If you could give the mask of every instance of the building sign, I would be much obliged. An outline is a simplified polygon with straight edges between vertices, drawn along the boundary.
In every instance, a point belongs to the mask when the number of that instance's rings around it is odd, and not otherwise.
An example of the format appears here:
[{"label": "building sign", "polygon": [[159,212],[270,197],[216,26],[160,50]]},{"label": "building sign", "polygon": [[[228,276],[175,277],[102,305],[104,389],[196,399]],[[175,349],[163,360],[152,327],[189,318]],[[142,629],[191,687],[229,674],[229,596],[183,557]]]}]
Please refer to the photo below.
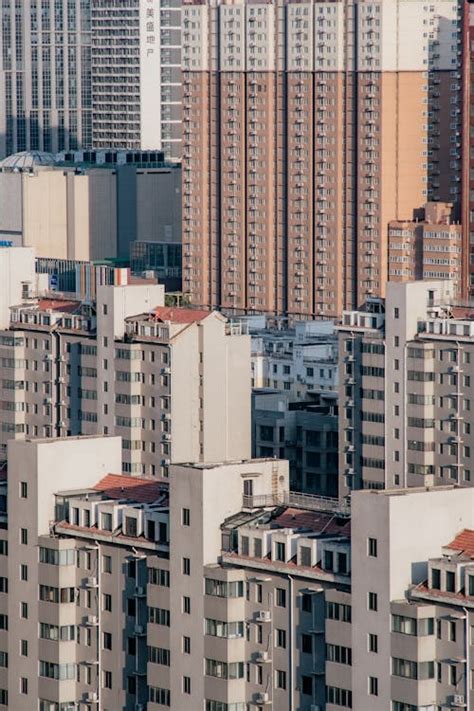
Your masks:
[{"label": "building sign", "polygon": [[155,150],[161,148],[161,113],[160,109],[161,101],[161,79],[160,72],[161,68],[160,15],[160,0],[140,0],[140,56],[141,60],[140,73],[141,146],[142,149]]},{"label": "building sign", "polygon": [[0,240],[0,247],[11,247],[13,246],[13,242],[10,240]]}]

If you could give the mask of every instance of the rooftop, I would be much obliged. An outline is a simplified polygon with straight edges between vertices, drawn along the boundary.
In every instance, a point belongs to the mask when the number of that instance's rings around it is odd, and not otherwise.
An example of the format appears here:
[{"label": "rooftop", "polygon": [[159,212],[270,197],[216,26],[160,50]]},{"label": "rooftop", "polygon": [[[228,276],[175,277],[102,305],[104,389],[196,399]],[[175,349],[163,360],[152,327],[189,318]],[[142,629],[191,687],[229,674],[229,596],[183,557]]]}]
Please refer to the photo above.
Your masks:
[{"label": "rooftop", "polygon": [[465,529],[459,533],[453,541],[446,546],[446,549],[448,549],[463,553],[467,556],[474,558],[474,530],[469,529]]},{"label": "rooftop", "polygon": [[81,305],[81,302],[76,300],[44,298],[43,298],[38,300],[38,307],[40,311],[52,311],[72,313],[76,312]]},{"label": "rooftop", "polygon": [[124,475],[120,475],[108,474],[96,484],[93,488],[97,491],[105,494],[107,498],[119,500],[128,499],[137,503],[153,503],[161,497],[168,489],[162,483],[154,480]]},{"label": "rooftop", "polygon": [[350,518],[344,517],[340,517],[327,512],[308,510],[289,507],[277,515],[272,522],[282,528],[297,529],[310,531],[316,533],[323,533],[328,536],[335,535],[340,535],[346,537],[350,537]]},{"label": "rooftop", "polygon": [[48,166],[55,165],[56,161],[55,155],[51,153],[32,150],[34,151],[25,151],[13,154],[0,161],[0,170],[4,169],[21,172],[22,171],[29,171],[39,166]]},{"label": "rooftop", "polygon": [[188,324],[200,321],[209,316],[212,312],[208,310],[203,310],[186,308],[159,306],[152,311],[157,321]]}]

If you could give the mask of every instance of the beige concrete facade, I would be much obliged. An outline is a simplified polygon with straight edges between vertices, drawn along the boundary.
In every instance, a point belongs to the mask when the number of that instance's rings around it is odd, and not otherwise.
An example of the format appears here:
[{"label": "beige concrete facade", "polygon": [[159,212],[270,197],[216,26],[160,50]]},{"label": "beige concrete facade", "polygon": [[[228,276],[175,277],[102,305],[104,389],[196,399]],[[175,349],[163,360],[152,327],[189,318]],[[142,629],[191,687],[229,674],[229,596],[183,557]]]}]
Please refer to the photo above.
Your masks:
[{"label": "beige concrete facade", "polygon": [[213,4],[187,3],[183,9],[183,254],[183,287],[196,304],[221,306],[236,312],[269,312],[332,317],[363,303],[368,295],[384,295],[388,271],[386,226],[431,199],[460,203],[460,54],[462,5],[441,0],[431,5],[392,0],[381,5],[369,2],[324,2],[255,4],[251,2]]},{"label": "beige concrete facade", "polygon": [[8,502],[0,514],[0,705],[15,711],[26,709],[100,711],[119,709],[237,711],[262,708],[277,711],[336,711],[343,708],[377,711],[441,708],[474,709],[470,683],[473,667],[472,626],[474,622],[474,489],[462,490],[452,486],[381,492],[355,492],[351,510],[320,498],[288,492],[288,465],[283,460],[261,459],[173,467],[169,485],[113,473],[120,462],[120,439],[95,437],[10,443],[8,480],[0,483],[2,493],[8,487]]},{"label": "beige concrete facade", "polygon": [[473,476],[472,454],[474,445],[471,427],[472,388],[474,381],[474,338],[472,310],[468,307],[457,307],[452,281],[425,281],[402,284],[389,283],[385,304],[379,301],[368,304],[366,311],[345,313],[340,331],[340,387],[339,391],[340,435],[340,496],[359,488],[385,488],[452,483],[466,487],[472,486]]},{"label": "beige concrete facade", "polygon": [[250,396],[251,388],[250,339],[216,312],[163,307],[164,286],[144,283],[121,286],[99,286],[94,307],[87,303],[44,298],[31,299],[12,308],[10,326],[0,333],[1,362],[3,377],[0,384],[2,417],[0,443],[4,459],[8,439],[27,436],[56,436],[103,433],[123,435],[123,470],[128,473],[167,478],[170,463],[250,457]]},{"label": "beige concrete facade", "polygon": [[2,209],[0,216],[0,239],[19,245],[32,247],[38,257],[89,261],[118,257],[129,260],[131,243],[135,241],[168,243],[179,242],[181,235],[181,172],[178,164],[163,164],[163,154],[158,154],[161,167],[143,167],[138,164],[96,167],[84,161],[84,153],[77,154],[76,161],[44,168],[36,166],[20,173],[8,168],[0,170],[0,198]]}]

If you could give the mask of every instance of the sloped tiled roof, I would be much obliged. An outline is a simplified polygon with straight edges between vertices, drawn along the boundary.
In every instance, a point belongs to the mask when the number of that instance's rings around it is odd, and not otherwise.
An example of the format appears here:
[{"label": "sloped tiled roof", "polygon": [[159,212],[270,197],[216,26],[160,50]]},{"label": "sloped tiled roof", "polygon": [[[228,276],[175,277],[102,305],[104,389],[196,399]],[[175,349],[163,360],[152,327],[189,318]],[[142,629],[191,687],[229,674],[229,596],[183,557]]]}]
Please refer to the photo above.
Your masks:
[{"label": "sloped tiled roof", "polygon": [[465,529],[459,533],[453,541],[446,546],[446,548],[462,552],[471,557],[474,557],[474,530],[469,529]]},{"label": "sloped tiled roof", "polygon": [[350,536],[350,519],[340,517],[331,513],[294,508],[288,508],[272,520],[283,528],[304,529],[319,533],[324,533],[330,535]]},{"label": "sloped tiled roof", "polygon": [[124,475],[120,475],[108,474],[92,488],[103,493],[110,499],[127,499],[139,503],[152,503],[158,500],[166,491],[166,489],[161,482],[143,478]]},{"label": "sloped tiled roof", "polygon": [[211,314],[212,312],[208,310],[191,309],[187,308],[171,307],[156,307],[154,310],[154,314],[157,319],[164,322],[168,321],[173,323],[188,324],[202,320]]}]

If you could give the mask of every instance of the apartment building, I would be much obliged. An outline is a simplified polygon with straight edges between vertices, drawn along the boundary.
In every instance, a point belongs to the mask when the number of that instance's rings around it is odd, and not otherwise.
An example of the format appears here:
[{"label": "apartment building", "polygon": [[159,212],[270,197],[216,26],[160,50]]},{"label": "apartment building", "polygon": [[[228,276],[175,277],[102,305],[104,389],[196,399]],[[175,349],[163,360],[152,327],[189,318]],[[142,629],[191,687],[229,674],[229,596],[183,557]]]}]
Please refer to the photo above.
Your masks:
[{"label": "apartment building", "polygon": [[263,459],[173,467],[170,484],[112,473],[120,465],[121,449],[119,438],[85,438],[14,441],[9,444],[8,507],[0,516],[0,705],[18,711],[28,708],[62,709],[192,709],[245,711],[249,708],[310,711],[348,708],[387,711],[474,708],[471,692],[474,579],[473,528],[474,490],[452,486],[406,490],[354,492],[351,510],[321,498],[288,492],[288,467],[285,461]]},{"label": "apartment building", "polygon": [[336,497],[338,493],[339,479],[338,434],[338,410],[336,393],[319,393],[309,396],[303,400],[296,400],[288,393],[268,388],[266,389],[254,389],[252,393],[252,456],[283,458],[289,461],[291,490],[315,495]]},{"label": "apartment building", "polygon": [[163,149],[168,158],[180,159],[181,103],[180,62],[181,20],[180,3],[176,0],[131,0],[125,3],[117,3],[112,0],[88,0],[92,40],[91,54],[92,120],[92,143],[95,148]]},{"label": "apartment building", "polygon": [[389,280],[406,282],[421,279],[451,279],[454,283],[455,295],[460,299],[462,295],[463,265],[462,266],[463,238],[461,223],[451,223],[452,204],[438,203],[427,203],[416,220],[391,221],[388,226],[388,244]]},{"label": "apartment building", "polygon": [[6,0],[3,4],[2,33],[0,40],[0,158],[24,150],[58,151],[84,148],[163,149],[168,158],[180,159],[180,46],[181,18],[179,4],[174,0],[156,0],[119,3],[109,0],[69,0],[65,3],[54,0],[21,0]]},{"label": "apartment building", "polygon": [[183,288],[197,305],[220,306],[238,313],[269,313],[334,317],[365,302],[368,296],[384,296],[388,270],[387,224],[402,219],[428,201],[452,202],[459,213],[461,193],[462,62],[464,3],[450,0],[420,1],[305,2],[202,2],[190,0],[183,5]]},{"label": "apartment building", "polygon": [[259,320],[254,323],[250,320],[242,319],[251,335],[252,361],[252,384],[254,388],[272,388],[290,393],[295,398],[304,398],[308,393],[337,390],[338,384],[338,367],[337,334],[335,323],[331,321],[298,321],[292,324],[278,321],[275,323],[270,319]]},{"label": "apartment building", "polygon": [[340,331],[340,374],[339,405],[340,427],[340,494],[359,488],[390,488],[454,482],[461,486],[472,486],[472,455],[474,442],[471,427],[474,346],[473,313],[470,307],[456,305],[452,283],[445,281],[425,281],[406,284],[389,283],[385,304],[380,301],[370,301],[364,311],[345,313]]},{"label": "apartment building", "polygon": [[[50,295],[19,300],[10,307],[10,318],[0,334],[2,374],[0,399],[2,411],[0,451],[5,459],[7,440],[27,436],[55,436],[104,433],[123,435],[123,470],[129,473],[160,477],[167,476],[169,463],[248,457],[250,453],[250,341],[216,312],[164,307],[164,286],[147,282],[115,286],[99,286],[94,304]],[[0,250],[0,264],[2,256],[20,253],[24,250]]]}]

